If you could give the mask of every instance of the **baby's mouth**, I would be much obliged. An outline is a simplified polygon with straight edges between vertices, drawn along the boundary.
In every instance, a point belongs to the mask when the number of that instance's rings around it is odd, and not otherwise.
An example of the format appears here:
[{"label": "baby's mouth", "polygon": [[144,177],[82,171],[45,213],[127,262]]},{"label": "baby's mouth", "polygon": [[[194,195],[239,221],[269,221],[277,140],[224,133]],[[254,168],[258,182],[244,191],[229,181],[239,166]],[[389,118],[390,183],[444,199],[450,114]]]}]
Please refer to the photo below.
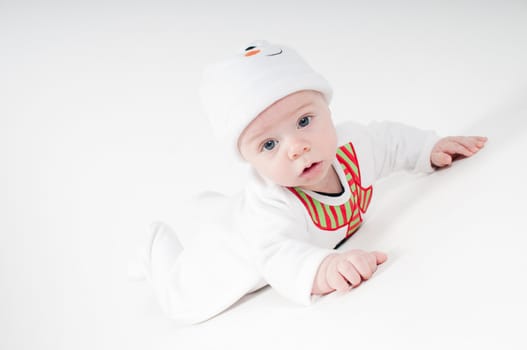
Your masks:
[{"label": "baby's mouth", "polygon": [[304,168],[301,175],[304,175],[308,174],[318,168],[321,163],[322,162],[314,162],[316,163],[312,163]]}]

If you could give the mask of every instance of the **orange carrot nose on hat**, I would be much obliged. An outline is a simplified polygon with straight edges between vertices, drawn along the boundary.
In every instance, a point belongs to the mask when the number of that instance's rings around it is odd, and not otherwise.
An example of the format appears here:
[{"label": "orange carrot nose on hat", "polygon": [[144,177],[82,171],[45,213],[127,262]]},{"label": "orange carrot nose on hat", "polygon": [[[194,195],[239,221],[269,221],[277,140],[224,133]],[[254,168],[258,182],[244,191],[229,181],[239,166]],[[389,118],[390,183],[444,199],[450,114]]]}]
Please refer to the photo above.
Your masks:
[{"label": "orange carrot nose on hat", "polygon": [[332,96],[332,89],[326,80],[309,66],[293,49],[283,46],[271,44],[265,41],[257,41],[247,45],[238,54],[219,62],[211,65],[204,70],[201,92],[202,104],[216,136],[230,153],[241,159],[237,146],[238,137],[249,123],[271,104],[288,95],[301,90],[312,90],[319,91],[329,104]]}]

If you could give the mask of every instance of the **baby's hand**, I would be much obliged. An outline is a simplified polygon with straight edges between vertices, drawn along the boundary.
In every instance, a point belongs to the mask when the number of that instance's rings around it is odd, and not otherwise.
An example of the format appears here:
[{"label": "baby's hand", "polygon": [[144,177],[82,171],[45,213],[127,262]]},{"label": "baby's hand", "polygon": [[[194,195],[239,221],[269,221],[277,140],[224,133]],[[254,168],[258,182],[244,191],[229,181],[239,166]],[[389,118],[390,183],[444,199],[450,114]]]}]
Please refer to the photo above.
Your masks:
[{"label": "baby's hand", "polygon": [[483,148],[487,140],[487,137],[473,136],[455,136],[453,137],[446,137],[439,140],[434,146],[430,155],[430,159],[432,166],[439,167],[444,167],[450,165],[459,156],[469,157],[473,155]]},{"label": "baby's hand", "polygon": [[325,258],[320,265],[312,287],[312,294],[321,295],[336,291],[344,291],[359,286],[362,281],[370,278],[377,269],[377,265],[384,263],[387,259],[386,253],[378,252],[367,252],[360,250],[353,250],[345,252],[330,255]]}]

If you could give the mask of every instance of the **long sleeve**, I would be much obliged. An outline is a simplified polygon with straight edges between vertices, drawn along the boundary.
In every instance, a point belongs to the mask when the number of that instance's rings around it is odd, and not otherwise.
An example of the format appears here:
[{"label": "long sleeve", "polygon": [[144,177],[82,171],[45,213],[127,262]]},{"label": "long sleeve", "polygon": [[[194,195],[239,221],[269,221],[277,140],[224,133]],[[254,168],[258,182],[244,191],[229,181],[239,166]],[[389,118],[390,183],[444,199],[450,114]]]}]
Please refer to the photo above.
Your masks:
[{"label": "long sleeve", "polygon": [[[296,303],[307,305],[311,303],[311,293],[313,281],[320,264],[325,257],[332,253],[332,249],[319,247],[309,242],[310,237],[306,223],[304,208],[300,207],[295,198],[277,187],[261,188],[257,191],[253,191],[247,196],[243,204],[243,216],[247,220],[241,220],[239,230],[245,232],[247,244],[251,251],[254,261],[264,280],[275,289],[278,293]],[[275,192],[270,194],[263,194],[264,191]]]},{"label": "long sleeve", "polygon": [[371,182],[400,170],[429,173],[433,171],[430,161],[430,154],[433,147],[440,137],[433,131],[424,130],[398,123],[388,122],[374,122],[366,126],[351,122],[346,122],[336,127],[340,143],[352,141],[356,149],[361,169]]},{"label": "long sleeve", "polygon": [[328,249],[322,249],[310,244],[292,239],[284,238],[262,247],[259,263],[264,279],[283,296],[299,304],[307,305],[311,303],[311,292],[314,278],[319,267],[323,259],[332,252]]}]

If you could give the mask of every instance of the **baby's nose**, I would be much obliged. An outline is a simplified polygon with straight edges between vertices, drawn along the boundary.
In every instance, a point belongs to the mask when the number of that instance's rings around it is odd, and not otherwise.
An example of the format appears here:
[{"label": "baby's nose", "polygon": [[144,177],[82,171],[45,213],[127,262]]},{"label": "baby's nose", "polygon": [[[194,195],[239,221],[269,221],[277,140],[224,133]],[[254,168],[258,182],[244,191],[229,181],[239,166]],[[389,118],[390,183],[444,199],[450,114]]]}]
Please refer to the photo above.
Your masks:
[{"label": "baby's nose", "polygon": [[305,142],[297,142],[293,144],[292,144],[289,150],[289,157],[294,160],[298,159],[300,157],[311,150],[311,148],[309,144]]}]

